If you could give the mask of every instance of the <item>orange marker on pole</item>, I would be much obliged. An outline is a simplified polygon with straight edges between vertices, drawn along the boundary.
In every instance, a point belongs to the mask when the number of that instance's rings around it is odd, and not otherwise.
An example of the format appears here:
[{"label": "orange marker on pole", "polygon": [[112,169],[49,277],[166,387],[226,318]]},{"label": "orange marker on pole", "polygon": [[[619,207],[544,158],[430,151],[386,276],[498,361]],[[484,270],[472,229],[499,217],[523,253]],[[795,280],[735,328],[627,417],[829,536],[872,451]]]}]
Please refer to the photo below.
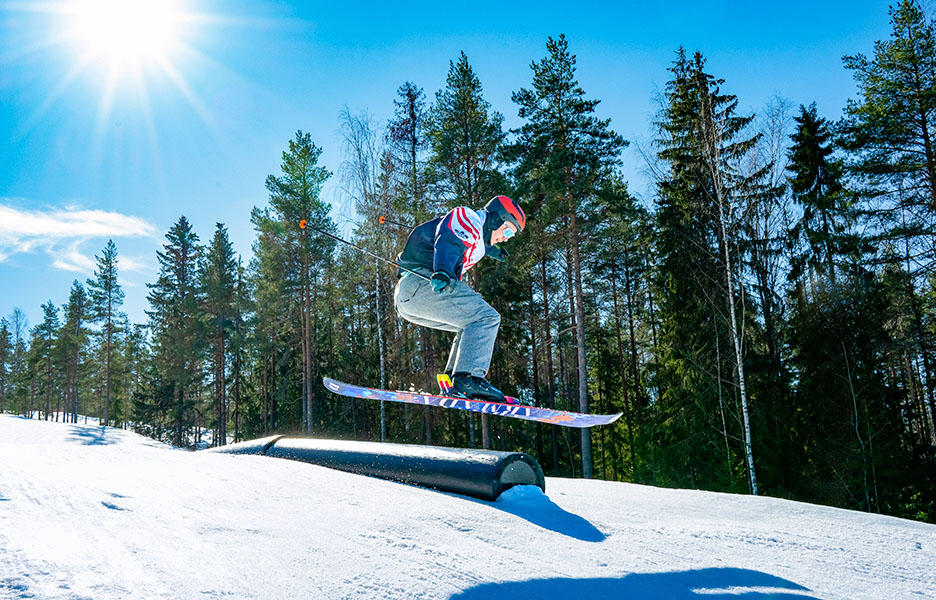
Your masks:
[{"label": "orange marker on pole", "polygon": [[382,225],[390,224],[401,228],[409,230],[413,228],[413,226],[397,222],[390,219],[386,215],[382,215],[378,217],[378,223]]}]

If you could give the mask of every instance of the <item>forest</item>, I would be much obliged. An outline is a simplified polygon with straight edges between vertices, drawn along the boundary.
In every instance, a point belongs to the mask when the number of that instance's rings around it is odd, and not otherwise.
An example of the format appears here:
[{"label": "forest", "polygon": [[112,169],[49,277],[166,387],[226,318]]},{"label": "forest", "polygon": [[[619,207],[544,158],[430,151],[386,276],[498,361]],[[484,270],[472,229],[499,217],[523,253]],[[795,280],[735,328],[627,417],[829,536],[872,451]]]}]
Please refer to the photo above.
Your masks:
[{"label": "forest", "polygon": [[[511,98],[523,125],[507,131],[464,52],[450,61],[445,87],[431,94],[410,80],[399,86],[390,122],[377,122],[368,112],[345,109],[339,116],[343,162],[332,171],[320,162],[322,148],[303,130],[284,142],[280,171],[266,177],[267,194],[248,215],[256,233],[249,257],[234,252],[225,224],[193,223],[181,215],[166,233],[144,323],[131,323],[123,311],[118,249],[112,240],[97,254],[94,275],[42,306],[42,321],[31,328],[22,309],[0,319],[0,411],[68,422],[90,416],[188,449],[278,434],[525,451],[537,458],[547,474],[780,497],[936,523],[936,25],[917,0],[903,0],[890,9],[891,36],[842,60],[859,93],[843,107],[817,107],[811,100],[776,97],[754,114],[743,112],[729,82],[710,72],[700,50],[675,48],[666,85],[655,102],[652,143],[631,148],[577,81],[574,40],[552,36]],[[478,209],[498,193],[517,199],[526,211],[528,227],[507,245],[507,262],[483,261],[464,277],[503,317],[489,379],[507,393],[545,406],[582,412],[624,413],[614,425],[584,431],[450,410],[341,398],[321,386],[323,376],[373,387],[435,391],[452,335],[415,326],[394,314],[395,269],[316,230],[331,233],[391,261],[401,251],[411,228],[461,205]],[[653,181],[653,197],[636,199],[621,172],[621,155],[638,151]],[[333,177],[353,206],[355,226],[343,234],[321,189]]]}]

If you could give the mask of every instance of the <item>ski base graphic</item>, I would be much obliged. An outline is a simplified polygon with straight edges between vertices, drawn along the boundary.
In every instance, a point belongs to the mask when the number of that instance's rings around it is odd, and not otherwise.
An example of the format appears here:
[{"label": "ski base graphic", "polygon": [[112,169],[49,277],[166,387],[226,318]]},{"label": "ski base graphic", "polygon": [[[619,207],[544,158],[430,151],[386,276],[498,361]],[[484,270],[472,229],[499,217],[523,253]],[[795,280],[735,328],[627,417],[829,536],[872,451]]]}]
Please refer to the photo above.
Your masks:
[{"label": "ski base graphic", "polygon": [[441,407],[521,419],[568,427],[581,428],[610,424],[617,420],[622,414],[601,415],[585,414],[538,407],[470,399],[465,399],[403,391],[394,391],[363,387],[349,384],[326,377],[322,380],[326,388],[335,393],[343,396]]}]

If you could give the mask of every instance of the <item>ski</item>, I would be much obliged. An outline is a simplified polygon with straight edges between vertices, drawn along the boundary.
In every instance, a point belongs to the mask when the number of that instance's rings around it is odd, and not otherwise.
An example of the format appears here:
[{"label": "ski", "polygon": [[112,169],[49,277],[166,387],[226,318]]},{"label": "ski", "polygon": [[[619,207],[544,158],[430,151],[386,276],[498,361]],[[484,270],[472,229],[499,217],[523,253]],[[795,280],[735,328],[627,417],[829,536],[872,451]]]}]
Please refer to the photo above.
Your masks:
[{"label": "ski", "polygon": [[339,395],[350,397],[442,407],[515,418],[568,427],[581,428],[610,424],[617,420],[623,414],[598,415],[577,413],[546,408],[528,406],[516,403],[504,403],[444,396],[405,391],[394,391],[363,387],[349,384],[326,377],[322,380],[326,388]]}]

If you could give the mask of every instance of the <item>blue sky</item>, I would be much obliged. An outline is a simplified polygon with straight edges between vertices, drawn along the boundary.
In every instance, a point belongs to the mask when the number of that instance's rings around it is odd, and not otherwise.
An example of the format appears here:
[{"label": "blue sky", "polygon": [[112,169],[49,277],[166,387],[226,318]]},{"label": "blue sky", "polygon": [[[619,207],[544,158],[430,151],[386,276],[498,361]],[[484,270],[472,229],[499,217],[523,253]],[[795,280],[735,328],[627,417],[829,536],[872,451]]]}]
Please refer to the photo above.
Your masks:
[{"label": "blue sky", "polygon": [[[307,131],[323,150],[322,163],[336,174],[323,190],[339,221],[343,202],[337,173],[342,159],[338,115],[343,106],[368,111],[384,123],[392,114],[396,88],[407,79],[423,87],[431,100],[444,82],[450,60],[465,51],[494,108],[505,116],[508,128],[520,125],[510,93],[531,83],[530,63],[544,57],[546,37],[565,33],[578,60],[578,78],[589,97],[602,100],[597,113],[630,141],[647,143],[655,96],[663,87],[677,46],[706,55],[709,72],[726,80],[723,90],[737,95],[745,112],[757,112],[777,93],[795,104],[817,102],[821,115],[838,119],[847,99],[857,96],[853,79],[840,63],[843,54],[872,53],[874,41],[889,36],[888,1],[785,2],[762,5],[745,2],[409,2],[301,2],[234,0],[175,0],[176,18],[168,40],[150,54],[134,54],[146,31],[116,38],[124,47],[119,61],[102,44],[114,31],[92,29],[110,18],[90,11],[96,0],[0,2],[0,317],[20,307],[36,325],[44,302],[65,303],[72,280],[92,277],[95,256],[112,236],[118,247],[126,311],[134,322],[144,322],[146,283],[156,280],[156,255],[170,226],[184,213],[205,242],[212,236],[216,221],[227,224],[236,250],[248,260],[254,233],[249,222],[250,208],[266,204],[265,177],[278,172],[281,153],[297,130]],[[633,191],[650,200],[635,144],[623,152],[624,170]]]}]

